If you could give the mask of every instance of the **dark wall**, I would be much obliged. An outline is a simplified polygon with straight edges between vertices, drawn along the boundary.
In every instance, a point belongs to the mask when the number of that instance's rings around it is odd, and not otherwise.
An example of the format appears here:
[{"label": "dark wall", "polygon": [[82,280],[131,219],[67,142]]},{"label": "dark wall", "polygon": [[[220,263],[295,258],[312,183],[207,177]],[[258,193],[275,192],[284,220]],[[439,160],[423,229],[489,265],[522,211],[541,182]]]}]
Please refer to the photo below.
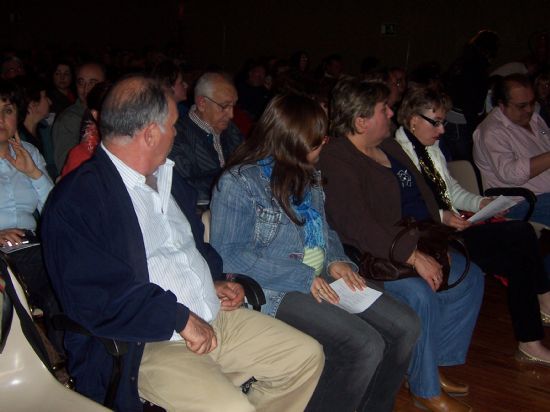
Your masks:
[{"label": "dark wall", "polygon": [[[0,15],[0,47],[22,48],[79,45],[127,47],[161,46],[168,42],[178,42],[192,62],[201,65],[214,62],[230,69],[237,69],[246,57],[269,55],[285,56],[297,49],[307,49],[314,64],[328,53],[339,52],[345,57],[347,71],[356,71],[362,58],[372,54],[390,65],[414,65],[427,60],[437,59],[445,66],[458,54],[466,40],[480,28],[490,28],[500,33],[502,46],[497,63],[519,58],[527,53],[528,37],[537,30],[550,28],[550,0],[472,0],[466,1],[416,0],[412,1],[294,0],[240,0],[214,1],[192,0],[78,1],[2,0],[4,10]],[[396,35],[384,36],[380,34],[382,23],[397,24]]]}]

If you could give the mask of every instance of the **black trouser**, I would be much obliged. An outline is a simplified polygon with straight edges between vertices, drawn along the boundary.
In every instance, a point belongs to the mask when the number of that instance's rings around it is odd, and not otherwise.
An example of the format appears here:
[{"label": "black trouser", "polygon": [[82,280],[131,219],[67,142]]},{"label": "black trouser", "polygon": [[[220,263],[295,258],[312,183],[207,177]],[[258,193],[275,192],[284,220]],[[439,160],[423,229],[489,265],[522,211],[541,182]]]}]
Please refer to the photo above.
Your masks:
[{"label": "black trouser", "polygon": [[508,221],[504,222],[477,225],[464,230],[462,234],[472,260],[486,272],[507,277],[509,281],[508,294],[509,307],[516,339],[521,342],[528,342],[542,339],[544,335],[537,295],[550,291],[550,282],[546,275],[536,235],[530,224],[520,221]]}]

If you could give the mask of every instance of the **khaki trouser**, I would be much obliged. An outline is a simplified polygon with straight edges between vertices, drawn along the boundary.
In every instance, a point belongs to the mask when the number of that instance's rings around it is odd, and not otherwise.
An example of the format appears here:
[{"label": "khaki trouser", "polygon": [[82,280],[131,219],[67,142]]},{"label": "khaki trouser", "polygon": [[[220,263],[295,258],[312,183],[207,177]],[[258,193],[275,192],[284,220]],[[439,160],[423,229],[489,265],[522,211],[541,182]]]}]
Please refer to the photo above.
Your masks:
[{"label": "khaki trouser", "polygon": [[[140,367],[138,385],[140,396],[170,411],[225,411],[229,412],[268,411],[303,411],[313,392],[322,371],[324,360],[322,348],[314,339],[275,319],[247,309],[240,309],[229,312],[220,311],[212,325],[217,335],[218,347],[208,355],[198,355],[188,350],[184,341],[168,341],[146,344]],[[257,379],[247,396],[241,392],[240,385],[252,375]]]}]

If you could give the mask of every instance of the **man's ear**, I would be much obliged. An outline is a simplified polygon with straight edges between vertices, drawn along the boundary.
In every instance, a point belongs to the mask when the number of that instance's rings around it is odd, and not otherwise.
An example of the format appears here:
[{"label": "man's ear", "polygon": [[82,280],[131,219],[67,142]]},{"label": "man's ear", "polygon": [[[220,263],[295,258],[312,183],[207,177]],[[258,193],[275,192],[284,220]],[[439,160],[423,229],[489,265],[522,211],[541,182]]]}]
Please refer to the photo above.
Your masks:
[{"label": "man's ear", "polygon": [[200,113],[204,112],[206,104],[206,100],[204,96],[196,96],[195,99],[195,104]]},{"label": "man's ear", "polygon": [[145,127],[142,133],[143,135],[143,142],[147,148],[151,148],[155,146],[156,145],[158,140],[158,136],[160,135],[160,131],[159,127],[156,123],[152,122]]}]

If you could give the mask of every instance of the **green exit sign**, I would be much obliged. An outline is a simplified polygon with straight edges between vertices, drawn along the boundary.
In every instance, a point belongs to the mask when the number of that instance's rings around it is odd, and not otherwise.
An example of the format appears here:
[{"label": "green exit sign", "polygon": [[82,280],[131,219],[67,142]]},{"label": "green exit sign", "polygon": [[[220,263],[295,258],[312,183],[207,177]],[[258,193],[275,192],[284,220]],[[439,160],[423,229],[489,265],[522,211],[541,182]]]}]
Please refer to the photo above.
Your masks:
[{"label": "green exit sign", "polygon": [[385,23],[381,24],[381,34],[384,35],[393,35],[397,34],[398,25],[395,23]]}]

